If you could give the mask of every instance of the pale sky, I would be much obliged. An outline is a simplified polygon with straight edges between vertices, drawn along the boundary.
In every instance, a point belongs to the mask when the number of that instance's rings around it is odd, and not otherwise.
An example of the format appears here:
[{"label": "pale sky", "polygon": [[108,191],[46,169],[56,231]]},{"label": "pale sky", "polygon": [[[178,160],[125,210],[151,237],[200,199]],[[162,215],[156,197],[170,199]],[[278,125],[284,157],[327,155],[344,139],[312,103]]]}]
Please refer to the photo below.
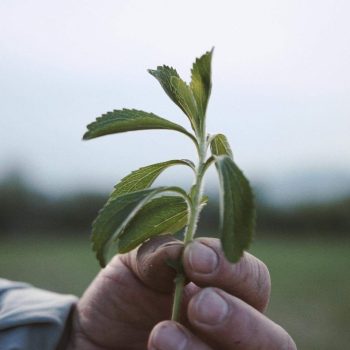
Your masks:
[{"label": "pale sky", "polygon": [[164,93],[156,81],[145,70],[162,64],[173,65],[187,81],[193,59],[215,46],[213,62],[213,89],[207,117],[209,133],[222,132],[228,136],[238,164],[252,178],[267,178],[292,172],[334,168],[350,173],[350,20],[350,2],[346,0],[184,1],[162,1],[22,0],[0,0],[0,178],[10,166],[22,166],[36,183],[47,189],[53,188],[57,191],[90,186],[94,188],[107,190],[118,180],[132,170],[150,163],[176,158],[195,157],[191,143],[175,132],[147,131],[111,136],[86,142],[80,141],[86,124],[108,111],[125,107],[147,110],[187,126],[186,118]]}]

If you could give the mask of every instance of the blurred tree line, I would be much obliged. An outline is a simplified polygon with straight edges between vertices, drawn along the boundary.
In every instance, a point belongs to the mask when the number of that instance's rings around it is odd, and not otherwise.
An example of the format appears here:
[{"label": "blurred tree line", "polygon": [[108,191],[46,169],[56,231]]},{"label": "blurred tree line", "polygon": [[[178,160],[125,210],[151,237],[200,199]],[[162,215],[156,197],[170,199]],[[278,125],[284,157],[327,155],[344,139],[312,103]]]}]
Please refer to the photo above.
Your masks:
[{"label": "blurred tree line", "polygon": [[[56,198],[39,192],[25,182],[20,174],[11,174],[0,181],[0,235],[30,233],[43,233],[48,234],[53,233],[78,235],[83,234],[87,235],[90,231],[91,223],[106,200],[108,194],[94,193],[82,193],[64,194]],[[350,196],[342,200],[322,203],[312,203],[291,207],[278,207],[270,205],[258,196],[257,201],[258,212],[257,227],[259,234],[294,235],[302,235],[319,234],[332,236],[337,235],[350,235]],[[215,235],[218,225],[218,200],[211,198],[201,217],[200,229],[202,235]]]}]

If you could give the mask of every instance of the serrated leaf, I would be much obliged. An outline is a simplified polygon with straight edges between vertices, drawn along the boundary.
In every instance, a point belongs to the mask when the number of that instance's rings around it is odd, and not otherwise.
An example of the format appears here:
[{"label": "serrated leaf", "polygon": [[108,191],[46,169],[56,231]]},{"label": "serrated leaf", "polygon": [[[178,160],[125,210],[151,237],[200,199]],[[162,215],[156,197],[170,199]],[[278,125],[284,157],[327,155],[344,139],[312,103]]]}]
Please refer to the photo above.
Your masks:
[{"label": "serrated leaf", "polygon": [[171,84],[174,90],[174,94],[177,100],[180,107],[188,117],[191,123],[191,125],[194,131],[199,131],[199,121],[197,105],[192,91],[189,85],[181,79],[177,77],[171,77]]},{"label": "serrated leaf", "polygon": [[220,237],[224,253],[228,260],[232,262],[237,262],[242,255],[244,250],[248,248],[253,236],[255,221],[255,208],[253,194],[248,181],[242,172],[233,161],[231,157],[225,155],[223,156],[215,156],[215,164],[219,175],[221,191],[220,214]]},{"label": "serrated leaf", "polygon": [[161,85],[166,93],[171,99],[175,104],[177,104],[182,110],[182,108],[178,103],[177,98],[174,92],[173,88],[171,84],[171,77],[176,77],[180,78],[179,75],[175,69],[171,67],[165,65],[163,66],[158,66],[156,70],[153,70],[149,69],[148,71],[151,75],[155,77]]},{"label": "serrated leaf", "polygon": [[130,213],[135,209],[140,201],[149,195],[151,190],[143,190],[145,191],[132,192],[116,198],[109,199],[102,209],[100,211],[92,226],[92,237],[93,249],[96,253],[96,256],[99,261],[101,266],[105,266],[108,247],[111,238],[114,234],[127,218]]},{"label": "serrated leaf", "polygon": [[185,113],[189,120],[194,131],[197,132],[198,127],[197,116],[197,108],[195,99],[190,88],[180,77],[175,69],[171,67],[165,66],[158,66],[156,70],[148,70],[149,73],[157,79],[163,88],[166,93],[177,106]]},{"label": "serrated leaf", "polygon": [[171,160],[164,162],[158,163],[146,166],[134,171],[122,179],[114,188],[114,190],[111,195],[111,198],[113,198],[126,193],[131,192],[142,190],[150,187],[157,177],[166,169],[171,166],[180,164],[189,166],[193,169],[195,168],[194,164],[189,160]]},{"label": "serrated leaf", "polygon": [[98,216],[93,223],[92,232],[92,237],[93,249],[96,253],[96,256],[102,266],[105,266],[109,248],[112,242],[117,239],[127,225],[144,205],[155,196],[162,192],[175,191],[186,196],[186,193],[181,188],[175,187],[160,187],[152,189],[147,189],[140,191],[128,193],[109,199],[103,208],[99,212]]},{"label": "serrated leaf", "polygon": [[155,114],[133,109],[123,109],[121,110],[116,110],[107,113],[97,118],[95,122],[90,123],[87,127],[88,131],[84,134],[83,139],[86,140],[106,135],[131,131],[151,129],[165,129],[178,131],[185,134],[193,139],[193,137],[184,127],[160,117]]},{"label": "serrated leaf", "polygon": [[211,140],[210,145],[212,154],[217,156],[222,155],[226,155],[232,158],[233,158],[233,154],[227,139],[225,135],[221,134],[216,134]]},{"label": "serrated leaf", "polygon": [[[154,199],[145,205],[129,223],[117,240],[117,249],[119,253],[125,253],[133,249],[146,240],[154,236],[162,234],[174,234],[186,226],[188,219],[188,208],[184,198],[177,196],[165,196]],[[207,204],[208,200],[208,196],[203,196],[201,202],[201,208]]]},{"label": "serrated leaf", "polygon": [[160,234],[173,234],[179,231],[186,225],[188,218],[188,210],[186,202],[183,198],[176,196],[163,196],[165,197],[156,198],[145,205],[138,213],[124,230],[117,241],[118,252],[125,253],[136,247],[147,239]]},{"label": "serrated leaf", "polygon": [[211,82],[211,64],[213,49],[211,51],[207,52],[199,58],[197,58],[193,65],[191,72],[192,73],[190,86],[193,92],[194,97],[196,101],[199,117],[201,121],[205,118],[206,111],[210,95],[212,83]]}]

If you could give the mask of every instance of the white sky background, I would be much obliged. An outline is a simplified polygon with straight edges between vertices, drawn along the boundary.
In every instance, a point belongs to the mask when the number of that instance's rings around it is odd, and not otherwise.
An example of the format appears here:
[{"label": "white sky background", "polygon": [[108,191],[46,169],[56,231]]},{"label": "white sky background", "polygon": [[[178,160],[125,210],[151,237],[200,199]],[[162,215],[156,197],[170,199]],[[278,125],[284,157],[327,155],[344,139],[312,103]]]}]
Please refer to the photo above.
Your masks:
[{"label": "white sky background", "polygon": [[[349,0],[231,1],[160,1],[25,0],[0,0],[0,177],[12,166],[21,165],[41,187],[58,191],[90,186],[106,190],[129,171],[150,163],[176,158],[194,158],[191,142],[174,132],[147,131],[111,136],[86,142],[80,141],[86,125],[104,112],[125,107],[143,109],[187,126],[186,118],[164,93],[156,80],[145,71],[162,64],[173,65],[187,81],[193,59],[215,46],[213,62],[213,90],[207,116],[208,132],[224,132],[230,140],[237,162],[251,178],[266,178],[301,169],[339,169],[350,173],[350,4]],[[169,172],[179,178],[187,174],[174,169]]]}]

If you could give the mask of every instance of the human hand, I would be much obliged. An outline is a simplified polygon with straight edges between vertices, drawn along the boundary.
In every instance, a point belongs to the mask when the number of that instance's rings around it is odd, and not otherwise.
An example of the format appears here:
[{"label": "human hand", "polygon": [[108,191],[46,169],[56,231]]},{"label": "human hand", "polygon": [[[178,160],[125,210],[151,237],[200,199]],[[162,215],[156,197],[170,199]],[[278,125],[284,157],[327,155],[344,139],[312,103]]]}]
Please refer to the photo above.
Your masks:
[{"label": "human hand", "polygon": [[270,278],[266,266],[247,252],[235,266],[226,261],[221,250],[219,240],[210,238],[199,238],[184,250],[183,261],[186,275],[190,283],[185,286],[181,325],[172,321],[163,321],[169,319],[171,312],[174,272],[165,262],[169,259],[178,259],[182,251],[182,243],[166,235],[150,240],[138,249],[126,254],[116,256],[107,267],[100,272],[78,303],[74,316],[71,341],[68,349],[101,350],[121,349],[139,350],[148,348],[150,350],[183,350],[187,349],[206,350],[214,349],[223,350],[255,350],[295,350],[296,346],[286,331],[263,315],[268,303],[270,291]]}]

